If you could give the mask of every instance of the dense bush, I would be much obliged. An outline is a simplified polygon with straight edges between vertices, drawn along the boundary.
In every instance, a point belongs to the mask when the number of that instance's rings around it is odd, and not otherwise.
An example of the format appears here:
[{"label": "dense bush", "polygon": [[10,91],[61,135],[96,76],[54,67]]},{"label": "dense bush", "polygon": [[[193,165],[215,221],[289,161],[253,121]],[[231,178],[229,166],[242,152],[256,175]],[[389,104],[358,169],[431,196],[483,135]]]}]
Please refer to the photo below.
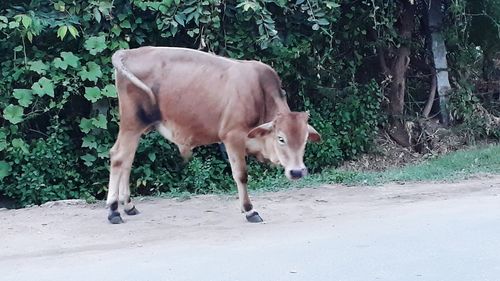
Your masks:
[{"label": "dense bush", "polygon": [[[498,87],[496,92],[488,89],[478,89],[477,85],[493,83],[498,83],[500,79],[500,64],[496,69],[490,65],[494,63],[493,58],[500,59],[500,0],[480,0],[478,1],[459,1],[453,2],[449,9],[448,22],[446,31],[447,41],[449,48],[449,61],[452,66],[450,74],[453,78],[454,88],[450,95],[452,115],[458,125],[457,128],[468,136],[471,141],[485,138],[500,139],[500,104]],[[465,11],[470,11],[468,16]]]},{"label": "dense bush", "polygon": [[[375,49],[382,43],[400,45],[395,30],[396,8],[384,1],[257,0],[231,1],[212,0],[198,1],[163,0],[159,1],[129,0],[107,0],[85,1],[75,0],[41,1],[13,0],[0,3],[0,124],[0,193],[14,199],[21,205],[65,198],[101,198],[106,194],[109,161],[108,152],[114,141],[118,128],[117,100],[110,57],[118,49],[149,45],[197,48],[238,59],[259,59],[271,65],[279,72],[289,96],[289,103],[294,110],[310,110],[313,124],[324,137],[324,143],[308,146],[306,163],[315,172],[368,150],[380,119],[382,93]],[[143,137],[139,146],[131,179],[132,190],[137,194],[155,194],[166,191],[182,191],[204,192],[233,188],[229,167],[216,145],[196,150],[194,160],[183,166],[176,148],[154,132]],[[251,177],[274,176],[278,171],[252,162]],[[369,35],[378,32],[377,39]]]}]

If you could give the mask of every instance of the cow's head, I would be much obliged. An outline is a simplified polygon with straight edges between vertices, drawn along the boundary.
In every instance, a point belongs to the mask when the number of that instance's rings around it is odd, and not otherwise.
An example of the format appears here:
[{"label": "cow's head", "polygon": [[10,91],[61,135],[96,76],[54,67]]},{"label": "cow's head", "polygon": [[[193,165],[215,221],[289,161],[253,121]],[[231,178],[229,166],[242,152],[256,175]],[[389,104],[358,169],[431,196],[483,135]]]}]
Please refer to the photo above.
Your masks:
[{"label": "cow's head", "polygon": [[288,179],[299,179],[307,175],[307,169],[303,162],[303,158],[306,144],[308,140],[315,142],[319,142],[321,138],[320,134],[308,123],[309,115],[307,112],[290,112],[278,114],[274,120],[254,128],[248,133],[248,138],[263,138],[263,142],[266,144],[266,149],[272,151],[266,151],[271,161],[276,162],[285,168],[285,174]]}]

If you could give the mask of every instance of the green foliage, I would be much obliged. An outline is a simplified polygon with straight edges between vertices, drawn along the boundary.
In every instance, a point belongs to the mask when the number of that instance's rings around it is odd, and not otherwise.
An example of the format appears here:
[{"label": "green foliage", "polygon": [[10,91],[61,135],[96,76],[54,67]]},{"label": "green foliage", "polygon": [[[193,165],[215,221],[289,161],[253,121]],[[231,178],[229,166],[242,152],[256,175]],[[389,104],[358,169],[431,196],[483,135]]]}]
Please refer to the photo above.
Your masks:
[{"label": "green foliage", "polygon": [[451,115],[459,125],[457,129],[466,134],[471,141],[480,138],[500,138],[500,121],[495,117],[500,115],[500,107],[498,103],[489,103],[489,95],[476,95],[476,84],[484,79],[488,80],[489,62],[500,45],[500,0],[481,0],[479,1],[454,1],[449,9],[448,22],[448,27],[446,31],[449,53],[450,64],[454,66],[451,70],[452,75],[455,79],[453,90],[450,95]]},{"label": "green foliage", "polygon": [[464,81],[460,81],[463,83],[458,86],[459,88],[452,94],[451,104],[453,109],[452,113],[454,118],[461,123],[456,127],[463,133],[465,133],[469,140],[472,142],[477,139],[491,138],[500,139],[500,127],[499,120],[484,108],[478,97],[474,96],[472,90],[473,87],[469,84],[468,86]]},{"label": "green foliage", "polygon": [[213,154],[199,157],[194,157],[183,170],[182,181],[180,181],[179,188],[182,190],[186,190],[197,193],[214,192],[224,190],[229,190],[233,188],[234,182],[229,173],[229,164],[221,159],[216,157],[218,156]]},{"label": "green foliage", "polygon": [[[236,1],[206,0],[179,1],[111,0],[81,1],[58,0],[54,1],[13,1],[0,4],[0,105],[2,109],[0,121],[0,193],[15,199],[21,205],[65,198],[86,197],[103,198],[106,194],[109,160],[108,152],[115,140],[118,127],[117,93],[114,87],[111,55],[119,49],[148,45],[198,48],[233,58],[261,60],[273,66],[281,76],[292,110],[311,110],[311,122],[323,136],[324,143],[309,145],[305,161],[314,173],[368,149],[380,119],[381,89],[374,80],[379,78],[374,50],[381,44],[397,45],[401,43],[395,33],[396,7],[385,1],[254,0]],[[141,140],[132,170],[131,185],[134,194],[156,194],[167,191],[184,192],[204,192],[234,188],[228,164],[221,156],[216,146],[197,150],[192,161],[183,166],[176,148],[156,133],[150,133]],[[251,181],[281,175],[281,170],[252,162],[250,169]],[[378,35],[375,40],[371,35],[374,31]]]},{"label": "green foliage", "polygon": [[475,147],[470,149],[453,152],[446,155],[441,155],[418,164],[397,168],[390,168],[384,171],[379,172],[365,171],[358,172],[335,169],[326,169],[319,173],[314,174],[300,181],[289,182],[282,178],[274,177],[263,177],[251,183],[251,188],[259,190],[276,190],[290,186],[296,188],[315,186],[323,184],[368,185],[373,186],[393,182],[453,181],[460,180],[476,176],[479,174],[492,174],[496,175],[500,174],[500,158],[496,156],[500,154],[500,146],[496,145],[489,145],[491,146]]},{"label": "green foliage", "polygon": [[41,97],[45,95],[47,95],[51,97],[54,97],[54,86],[53,82],[45,77],[41,77],[38,81],[34,83],[32,87],[33,93]]},{"label": "green foliage", "polygon": [[327,101],[335,101],[334,103],[330,102],[325,102],[315,107],[311,112],[311,122],[316,129],[321,132],[324,141],[319,144],[313,144],[309,146],[306,152],[307,166],[313,171],[319,171],[325,167],[340,163],[343,159],[349,159],[362,152],[366,152],[370,147],[377,131],[380,115],[381,92],[376,82],[374,81],[366,85],[360,85],[352,83],[341,91],[330,89],[322,89],[319,93],[325,96]]},{"label": "green foliage", "polygon": [[[11,144],[3,152],[5,161],[0,162],[0,178],[2,178],[2,191],[4,195],[14,198],[25,204],[39,204],[49,200],[75,198],[89,198],[93,192],[92,184],[83,179],[90,176],[81,165],[78,156],[73,152],[76,148],[69,135],[67,126],[55,119],[54,125],[47,128],[47,137],[34,140],[29,144],[19,138],[12,139]],[[85,184],[85,189],[80,187]]]},{"label": "green foliage", "polygon": [[23,108],[19,106],[10,104],[4,109],[3,113],[3,117],[7,120],[13,124],[17,124],[23,121]]},{"label": "green foliage", "polygon": [[472,16],[470,20],[470,31],[471,41],[482,48],[490,56],[492,55],[500,49],[500,0],[477,0],[475,1],[467,1],[466,7]]}]

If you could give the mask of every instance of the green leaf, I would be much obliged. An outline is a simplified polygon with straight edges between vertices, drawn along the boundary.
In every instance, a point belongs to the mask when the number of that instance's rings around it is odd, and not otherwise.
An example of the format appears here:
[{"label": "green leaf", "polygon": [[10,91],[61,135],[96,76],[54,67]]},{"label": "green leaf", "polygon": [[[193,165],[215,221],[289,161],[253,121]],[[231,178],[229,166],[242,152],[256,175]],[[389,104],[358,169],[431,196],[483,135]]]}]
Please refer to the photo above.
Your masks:
[{"label": "green leaf", "polygon": [[106,116],[102,115],[104,114],[99,114],[97,117],[92,119],[92,123],[95,127],[103,129],[107,129],[107,121]]},{"label": "green leaf", "polygon": [[33,39],[33,33],[29,31],[26,33],[26,36],[31,43]]},{"label": "green leaf", "polygon": [[131,28],[131,24],[130,24],[129,20],[125,20],[121,22],[120,25],[122,28],[129,28],[129,29]]},{"label": "green leaf", "polygon": [[53,62],[53,63],[56,68],[60,68],[64,70],[66,70],[68,65],[67,64],[67,63],[60,58],[55,58]]},{"label": "green leaf", "polygon": [[115,36],[119,36],[122,30],[118,25],[114,25],[111,29],[111,31]]},{"label": "green leaf", "polygon": [[0,16],[0,30],[7,27],[8,26],[7,22],[8,24],[8,18],[4,16]]},{"label": "green leaf", "polygon": [[31,61],[27,64],[29,64],[29,69],[38,73],[39,74],[44,75],[49,68],[49,66],[41,61],[42,60],[38,60],[34,61]]},{"label": "green leaf", "polygon": [[117,16],[120,21],[122,21],[130,14],[126,13],[119,13],[118,16]]},{"label": "green leaf", "polygon": [[109,158],[109,148],[105,146],[99,146],[95,149],[97,150],[97,154],[98,158],[104,159]]},{"label": "green leaf", "polygon": [[102,91],[102,93],[104,96],[113,98],[117,97],[116,90],[115,86],[111,84],[107,85],[106,85]]},{"label": "green leaf", "polygon": [[87,154],[80,157],[83,161],[84,159],[84,164],[87,166],[92,166],[94,161],[97,159],[96,157],[90,154]]},{"label": "green leaf", "polygon": [[54,3],[54,7],[57,11],[64,12],[65,10],[65,3],[61,1],[57,1],[59,2]]},{"label": "green leaf", "polygon": [[7,136],[5,132],[4,131],[0,131],[0,151],[6,150],[4,149],[7,147],[7,143],[6,138]]},{"label": "green leaf", "polygon": [[97,87],[85,87],[85,92],[84,97],[88,100],[94,103],[95,102],[99,100],[102,96],[101,94],[101,90]]},{"label": "green leaf", "polygon": [[5,177],[9,176],[12,169],[11,165],[7,162],[2,160],[1,162],[0,160],[0,181],[2,181]]},{"label": "green leaf", "polygon": [[76,37],[78,37],[79,36],[79,32],[78,32],[77,28],[72,25],[68,25],[68,30],[72,36],[72,37],[76,39]]},{"label": "green leaf", "polygon": [[101,22],[101,13],[97,7],[96,6],[93,10],[93,14],[96,21],[99,23]]},{"label": "green leaf", "polygon": [[191,13],[197,9],[197,7],[196,6],[192,6],[190,7],[189,7],[183,10],[182,13],[186,15]]},{"label": "green leaf", "polygon": [[26,29],[27,29],[31,26],[32,22],[32,20],[29,16],[25,15],[22,15],[22,20],[21,18],[22,23],[25,28]]},{"label": "green leaf", "polygon": [[96,141],[96,139],[94,135],[87,135],[83,137],[82,147],[92,148],[97,149],[98,145]]},{"label": "green leaf", "polygon": [[4,109],[3,114],[4,119],[5,119],[12,123],[13,124],[17,124],[23,121],[23,108],[19,106],[10,104]]},{"label": "green leaf", "polygon": [[81,58],[75,55],[71,52],[61,52],[61,56],[66,64],[75,68],[78,67],[78,63],[80,59]]},{"label": "green leaf", "polygon": [[29,153],[28,145],[26,143],[23,139],[19,138],[14,138],[11,143],[12,147],[21,149],[24,153]]},{"label": "green leaf", "polygon": [[9,27],[10,29],[14,29],[18,27],[19,27],[19,23],[14,21],[10,21],[12,22],[9,22]]},{"label": "green leaf", "polygon": [[317,24],[322,25],[327,25],[329,24],[328,20],[324,19],[325,18],[321,18],[317,20]]},{"label": "green leaf", "polygon": [[34,83],[32,87],[33,90],[35,94],[41,97],[45,95],[47,95],[51,97],[54,97],[54,85],[52,81],[44,77],[41,77],[38,82]]},{"label": "green leaf", "polygon": [[340,4],[334,2],[328,1],[326,3],[327,8],[332,9],[332,8],[336,8],[340,7]]},{"label": "green leaf", "polygon": [[115,1],[111,1],[107,0],[109,1],[99,1],[99,12],[100,10],[103,15],[109,16],[113,7],[113,2]]},{"label": "green leaf", "polygon": [[174,17],[177,23],[178,23],[182,26],[186,25],[185,24],[185,15],[183,14],[179,14],[179,13],[174,16]]},{"label": "green leaf", "polygon": [[92,123],[92,119],[82,118],[79,126],[82,132],[85,133],[89,133],[91,129],[95,128],[94,127],[94,125]]},{"label": "green leaf", "polygon": [[94,62],[87,62],[86,67],[85,65],[79,73],[78,71],[78,73],[83,80],[87,80],[95,82],[97,82],[98,78],[102,77],[102,72],[100,66],[98,65]]},{"label": "green leaf", "polygon": [[13,94],[13,95],[18,101],[19,105],[23,106],[21,107],[26,107],[30,105],[32,102],[33,97],[32,90],[28,89],[14,89]]},{"label": "green leaf", "polygon": [[62,41],[66,35],[67,31],[68,31],[68,27],[66,26],[60,26],[58,30],[57,31],[57,37],[59,37]]},{"label": "green leaf", "polygon": [[93,36],[88,38],[85,42],[84,47],[88,50],[90,54],[95,55],[105,50],[106,48],[106,42],[105,37],[106,36],[103,35],[99,36]]},{"label": "green leaf", "polygon": [[156,159],[156,154],[154,152],[150,152],[149,154],[148,152],[148,157],[151,162],[154,162]]}]

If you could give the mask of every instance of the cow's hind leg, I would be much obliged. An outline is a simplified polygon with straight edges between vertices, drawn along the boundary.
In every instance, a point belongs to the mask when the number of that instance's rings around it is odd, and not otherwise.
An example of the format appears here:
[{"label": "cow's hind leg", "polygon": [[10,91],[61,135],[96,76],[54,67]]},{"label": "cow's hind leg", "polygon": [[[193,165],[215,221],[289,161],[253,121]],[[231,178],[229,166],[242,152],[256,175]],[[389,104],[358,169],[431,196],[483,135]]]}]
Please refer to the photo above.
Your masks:
[{"label": "cow's hind leg", "polygon": [[231,166],[232,174],[237,186],[240,203],[242,212],[244,212],[248,221],[255,223],[263,221],[259,214],[255,211],[248,195],[247,186],[248,176],[245,155],[245,140],[246,134],[241,134],[229,135],[224,141]]},{"label": "cow's hind leg", "polygon": [[127,131],[120,131],[116,142],[110,151],[110,174],[109,187],[107,199],[107,205],[109,206],[110,210],[108,217],[109,222],[113,224],[118,224],[123,222],[120,214],[118,211],[118,201],[126,202],[125,212],[128,214],[136,214],[134,205],[130,201],[129,177],[132,164],[139,140],[141,132]]}]

